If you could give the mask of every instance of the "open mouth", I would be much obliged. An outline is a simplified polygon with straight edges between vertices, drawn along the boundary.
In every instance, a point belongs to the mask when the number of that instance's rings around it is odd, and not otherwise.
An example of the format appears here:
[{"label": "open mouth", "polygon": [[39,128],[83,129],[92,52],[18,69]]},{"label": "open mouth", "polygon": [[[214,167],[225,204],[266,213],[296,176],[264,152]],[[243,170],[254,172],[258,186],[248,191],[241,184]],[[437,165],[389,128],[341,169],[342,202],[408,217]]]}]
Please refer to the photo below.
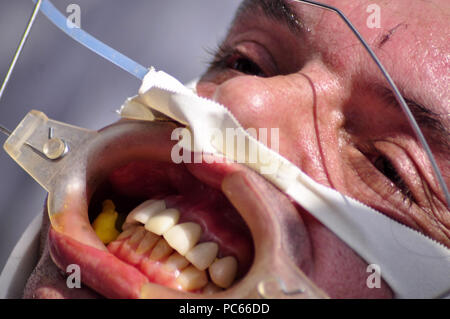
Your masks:
[{"label": "open mouth", "polygon": [[[174,164],[170,156],[174,143],[169,137],[175,126],[171,123],[154,124],[124,121],[103,130],[101,139],[90,146],[81,178],[77,173],[76,182],[64,181],[65,194],[59,211],[50,213],[52,225],[49,235],[50,255],[59,268],[64,269],[70,264],[79,264],[83,283],[104,296],[112,298],[172,298],[216,296],[221,297],[255,297],[254,290],[261,278],[277,274],[294,284],[303,273],[299,269],[307,270],[311,256],[309,239],[300,216],[288,198],[262,178],[245,167],[234,163],[206,163]],[[50,194],[49,207],[59,200]],[[108,221],[107,211],[114,217]],[[100,229],[109,225],[109,229]]]},{"label": "open mouth", "polygon": [[[121,233],[107,245],[108,250],[119,259],[135,267],[147,277],[151,282],[184,291],[207,293],[218,292],[229,287],[247,272],[253,259],[253,247],[250,231],[241,217],[220,190],[206,184],[193,176],[185,165],[148,161],[140,161],[130,163],[113,171],[106,183],[100,187],[94,195],[89,209],[91,219],[102,210],[100,203],[108,205],[107,198],[114,198],[116,210],[124,213],[119,215],[115,226]],[[133,210],[129,208],[139,203]]]}]

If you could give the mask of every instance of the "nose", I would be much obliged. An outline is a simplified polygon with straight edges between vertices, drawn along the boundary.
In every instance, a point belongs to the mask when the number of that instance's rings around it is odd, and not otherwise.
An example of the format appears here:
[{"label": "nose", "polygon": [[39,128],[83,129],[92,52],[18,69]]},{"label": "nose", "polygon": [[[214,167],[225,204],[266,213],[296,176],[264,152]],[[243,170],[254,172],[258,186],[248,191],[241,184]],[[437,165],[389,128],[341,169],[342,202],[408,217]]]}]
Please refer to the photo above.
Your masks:
[{"label": "nose", "polygon": [[334,166],[333,161],[337,153],[335,152],[339,129],[342,125],[342,90],[337,78],[323,66],[312,64],[295,73],[266,78],[253,76],[236,76],[216,85],[206,82],[200,82],[197,88],[199,94],[211,98],[228,107],[243,127],[247,129],[251,128],[257,131],[262,128],[266,128],[269,133],[271,129],[279,129],[279,152],[316,180],[330,186],[327,170],[327,166]]}]

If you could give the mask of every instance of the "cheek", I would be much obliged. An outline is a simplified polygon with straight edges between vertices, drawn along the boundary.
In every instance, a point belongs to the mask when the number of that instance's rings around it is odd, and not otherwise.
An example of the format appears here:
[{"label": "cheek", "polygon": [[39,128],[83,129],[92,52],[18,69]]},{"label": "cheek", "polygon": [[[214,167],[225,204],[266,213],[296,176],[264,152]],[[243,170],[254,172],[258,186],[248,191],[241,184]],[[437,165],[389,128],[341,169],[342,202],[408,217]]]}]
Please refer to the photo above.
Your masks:
[{"label": "cheek", "polygon": [[197,94],[202,97],[206,98],[211,99],[217,87],[217,84],[208,81],[203,79],[202,79],[197,83],[196,88]]},{"label": "cheek", "polygon": [[313,280],[321,287],[329,293],[331,298],[392,298],[393,294],[387,284],[381,280],[381,288],[368,288],[366,283],[368,278],[372,273],[367,271],[368,264],[363,260],[338,238],[321,224],[313,218],[305,218],[305,224],[309,232],[314,253],[314,269]]}]

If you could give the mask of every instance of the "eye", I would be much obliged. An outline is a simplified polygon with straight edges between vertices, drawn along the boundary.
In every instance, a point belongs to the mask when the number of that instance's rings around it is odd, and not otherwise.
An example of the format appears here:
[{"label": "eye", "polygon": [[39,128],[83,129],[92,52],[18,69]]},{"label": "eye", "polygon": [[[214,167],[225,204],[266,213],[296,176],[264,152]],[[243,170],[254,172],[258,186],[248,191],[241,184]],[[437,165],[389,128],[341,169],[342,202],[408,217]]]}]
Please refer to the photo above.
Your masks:
[{"label": "eye", "polygon": [[236,72],[240,74],[250,75],[262,77],[267,77],[274,69],[274,64],[266,51],[262,46],[249,42],[250,43],[241,44],[236,47],[232,47],[226,44],[221,44],[213,55],[213,59],[210,63],[209,71],[229,71]]},{"label": "eye", "polygon": [[408,198],[414,200],[411,192],[407,185],[403,179],[395,168],[391,161],[386,157],[382,155],[375,157],[372,161],[372,163],[376,169],[380,172],[386,177]]},{"label": "eye", "polygon": [[261,68],[255,63],[246,57],[232,56],[227,64],[229,68],[247,75],[264,76],[264,74]]},{"label": "eye", "polygon": [[373,164],[376,168],[393,182],[396,184],[401,180],[401,178],[395,169],[392,164],[387,158],[383,156],[378,156],[380,157],[377,157]]}]

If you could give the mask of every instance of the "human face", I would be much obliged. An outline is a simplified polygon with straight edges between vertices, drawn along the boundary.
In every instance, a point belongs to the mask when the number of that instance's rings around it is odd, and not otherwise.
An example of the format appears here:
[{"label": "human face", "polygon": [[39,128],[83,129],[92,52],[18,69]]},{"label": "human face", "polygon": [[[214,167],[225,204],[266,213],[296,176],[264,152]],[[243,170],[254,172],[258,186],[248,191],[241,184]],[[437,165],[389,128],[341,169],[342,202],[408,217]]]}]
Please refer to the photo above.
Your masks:
[{"label": "human face", "polygon": [[[246,128],[280,128],[280,152],[317,181],[365,203],[393,218],[432,237],[449,246],[449,216],[442,193],[423,152],[405,118],[390,95],[379,72],[350,32],[342,31],[343,23],[331,13],[306,6],[267,1],[245,1],[222,46],[222,50],[197,86],[199,94],[216,100],[227,106]],[[185,182],[182,192],[199,190],[201,205],[213,201],[219,207],[229,207],[214,198],[224,199],[216,190],[203,191],[205,184],[216,184],[240,197],[242,206],[268,198],[264,217],[284,215],[287,211],[301,218],[294,230],[291,224],[282,228],[288,238],[302,238],[292,243],[292,256],[306,275],[332,297],[380,298],[394,295],[384,281],[379,289],[368,289],[367,284],[367,263],[301,207],[297,207],[298,215],[288,199],[261,177],[238,165],[219,167],[188,166],[191,175],[170,165],[143,167],[138,163],[134,172],[119,171],[112,174],[113,186],[135,196],[166,192],[171,180]],[[450,8],[442,2],[381,2],[382,29],[369,29],[366,24],[368,1],[327,1],[332,5],[338,6],[353,22],[383,61],[408,100],[420,123],[448,183],[449,174],[448,151],[448,117],[435,115],[449,113],[448,93],[445,86],[449,71],[442,67],[448,60],[447,36],[434,36],[449,31],[445,18]],[[130,260],[135,262],[134,248],[120,250],[125,264],[106,252],[105,248],[81,244],[94,241],[88,234],[89,227],[74,227],[74,219],[67,218],[66,228],[80,236],[67,237],[61,232],[51,230],[45,253],[28,284],[25,297],[97,297],[90,291],[68,289],[55,264],[65,270],[65,264],[82,264],[84,279],[110,278],[93,288],[107,296],[129,296],[115,293],[127,288],[121,280],[132,284],[133,296],[140,296],[139,280],[147,282],[141,273],[125,263]],[[238,224],[224,226],[217,216],[231,215],[213,210],[214,216],[206,214],[210,223],[208,234],[222,240],[220,246],[236,253],[241,263],[250,250],[245,239],[238,240],[246,231],[239,231]],[[154,123],[144,126],[152,133],[146,141],[152,148],[152,157],[170,159],[170,134],[174,128],[169,124]],[[134,152],[132,140],[122,152]],[[249,177],[242,184],[239,176]],[[227,184],[220,179],[227,174]],[[264,11],[262,5],[272,9]],[[298,24],[291,18],[297,16]],[[51,260],[48,250],[53,252]],[[101,262],[104,267],[96,267]]]},{"label": "human face", "polygon": [[[396,220],[424,233],[450,247],[450,215],[445,202],[445,198],[422,148],[375,65],[349,31],[343,31],[343,23],[336,14],[288,1],[245,1],[212,64],[197,86],[198,93],[226,105],[245,128],[280,128],[280,153],[298,166],[316,181],[357,199]],[[381,28],[369,28],[366,22],[369,14],[365,11],[372,1],[327,0],[322,2],[337,7],[348,17],[380,57],[410,105],[429,143],[448,186],[450,177],[449,150],[450,111],[448,83],[449,75],[449,25],[447,19],[450,7],[446,1],[375,1],[381,8]],[[299,208],[309,234],[312,251],[310,256],[312,268],[306,274],[332,297],[392,297],[392,290],[384,283],[380,289],[369,289],[366,285],[366,263],[332,233],[305,211]]]}]

